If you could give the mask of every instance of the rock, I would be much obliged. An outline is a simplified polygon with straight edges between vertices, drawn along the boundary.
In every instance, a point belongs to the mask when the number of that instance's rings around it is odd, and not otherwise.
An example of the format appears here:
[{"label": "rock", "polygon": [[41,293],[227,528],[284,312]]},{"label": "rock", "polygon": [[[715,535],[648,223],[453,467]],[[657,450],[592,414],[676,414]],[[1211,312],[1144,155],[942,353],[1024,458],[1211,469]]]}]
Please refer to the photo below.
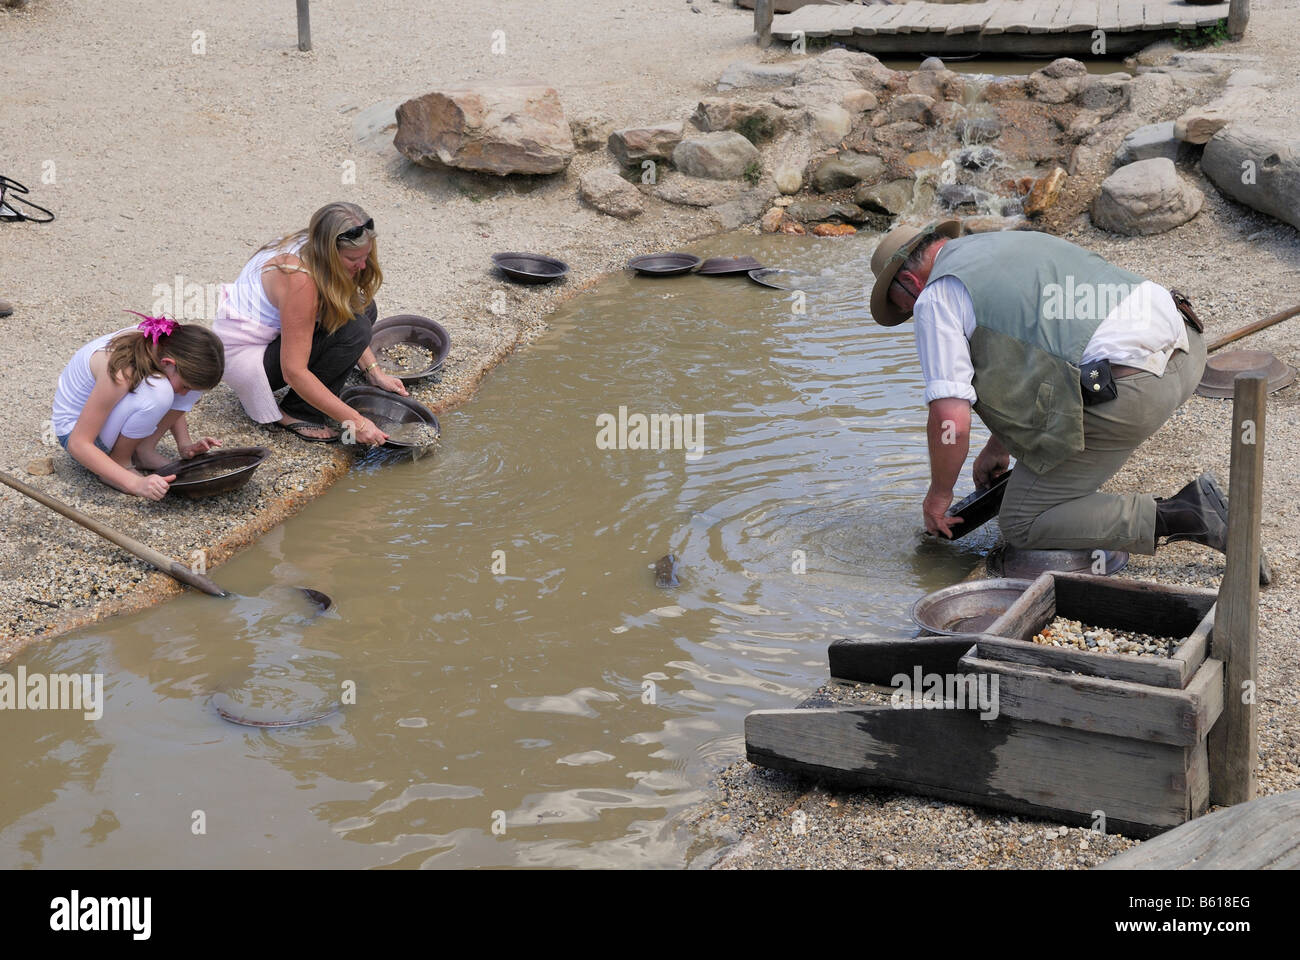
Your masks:
[{"label": "rock", "polygon": [[668,178],[655,189],[653,194],[659,199],[670,204],[700,207],[706,207],[721,204],[735,199],[741,192],[741,184],[693,177],[678,174]]},{"label": "rock", "polygon": [[896,96],[885,109],[872,118],[873,127],[901,121],[910,121],[925,124],[933,122],[933,109],[936,102],[934,98],[925,94],[910,93]]},{"label": "rock", "polygon": [[990,196],[986,191],[969,184],[962,184],[952,183],[939,186],[936,192],[937,197],[944,207],[951,210],[965,209],[968,213],[979,209]]},{"label": "rock", "polygon": [[1170,76],[1162,74],[1140,74],[1134,78],[1129,85],[1129,112],[1133,120],[1150,122],[1159,118],[1169,110],[1177,93],[1177,84]]},{"label": "rock", "polygon": [[864,222],[868,219],[864,210],[855,204],[842,202],[814,201],[799,201],[786,208],[786,215],[794,220],[806,223],[826,221],[846,221],[854,223]]},{"label": "rock", "polygon": [[924,59],[919,66],[917,70],[924,71],[942,71],[946,69],[944,62],[938,57],[931,56]]},{"label": "rock", "polygon": [[1046,175],[1036,180],[1030,190],[1024,202],[1023,210],[1026,215],[1031,217],[1039,215],[1054,205],[1067,178],[1067,174],[1061,167],[1057,166]]},{"label": "rock", "polygon": [[404,102],[397,109],[398,128],[393,145],[414,162],[432,167],[442,165],[498,175],[556,173],[567,167],[575,152],[574,142],[555,89],[538,85],[527,86],[483,85],[432,92]]},{"label": "rock", "polygon": [[715,88],[720,92],[743,88],[775,88],[787,86],[794,83],[799,72],[798,65],[746,63],[732,63],[725,68]]},{"label": "rock", "polygon": [[841,100],[841,106],[851,114],[859,114],[873,110],[878,107],[878,99],[870,90],[864,89],[851,90],[844,94]]},{"label": "rock", "polygon": [[974,233],[991,232],[1012,229],[1020,221],[1015,217],[976,216],[963,219],[962,224],[965,234]]},{"label": "rock", "polygon": [[1206,146],[1201,159],[1201,170],[1225,195],[1292,225],[1300,229],[1300,141],[1292,132],[1256,124],[1234,123],[1215,134]]},{"label": "rock", "polygon": [[701,130],[706,132],[737,131],[754,142],[772,137],[785,125],[784,112],[773,103],[764,101],[748,102],[719,97],[705,99],[699,102],[691,120]]},{"label": "rock", "polygon": [[640,165],[645,160],[667,160],[671,158],[676,147],[684,137],[684,125],[680,122],[624,128],[609,133],[608,148],[620,164],[626,166]]},{"label": "rock", "polygon": [[570,119],[569,127],[576,149],[586,152],[602,149],[606,146],[613,124],[606,116],[597,114],[592,114]]},{"label": "rock", "polygon": [[1127,73],[1117,73],[1099,76],[1089,76],[1084,86],[1075,99],[1078,104],[1085,109],[1097,111],[1104,116],[1108,116],[1124,107],[1128,103],[1129,87],[1132,79]]},{"label": "rock", "polygon": [[825,193],[854,186],[864,181],[875,182],[883,176],[885,165],[883,160],[877,156],[849,151],[841,151],[837,156],[824,161],[816,167],[810,178],[812,187],[821,193]]},{"label": "rock", "polygon": [[1063,57],[1053,61],[1037,72],[1050,79],[1060,79],[1074,77],[1088,77],[1087,68],[1083,63],[1073,58]]},{"label": "rock", "polygon": [[812,229],[813,234],[820,237],[851,235],[857,232],[854,227],[847,224],[818,223]]},{"label": "rock", "polygon": [[1072,152],[1067,165],[1067,173],[1072,176],[1091,171],[1101,172],[1102,166],[1102,148],[1096,145],[1080,144]]},{"label": "rock", "polygon": [[997,152],[992,148],[985,145],[980,147],[967,147],[958,152],[955,159],[957,164],[965,169],[982,172],[992,167],[998,158]]},{"label": "rock", "polygon": [[769,192],[759,189],[751,189],[743,192],[734,199],[710,208],[709,212],[717,228],[723,230],[735,230],[761,217],[767,209],[771,196]]},{"label": "rock", "polygon": [[1174,121],[1144,125],[1126,135],[1114,155],[1114,165],[1118,167],[1137,161],[1159,157],[1164,157],[1176,162],[1187,150],[1186,146],[1174,136]]},{"label": "rock", "polygon": [[1053,75],[1048,73],[1052,66],[1062,61],[1058,60],[1041,70],[1031,73],[1026,81],[1025,89],[1029,98],[1042,103],[1055,104],[1067,103],[1084,90],[1090,80],[1085,69],[1081,75],[1073,73],[1058,75]]},{"label": "rock", "polygon": [[26,465],[26,471],[29,475],[38,476],[47,476],[55,473],[55,468],[53,456],[46,456],[30,460]]},{"label": "rock", "polygon": [[959,75],[951,71],[918,71],[910,75],[907,82],[907,90],[913,94],[926,95],[937,101],[962,99],[965,87],[965,80]]},{"label": "rock", "polygon": [[1199,212],[1204,199],[1201,191],[1180,179],[1171,160],[1161,157],[1139,161],[1122,167],[1104,180],[1092,206],[1093,223],[1103,229],[1126,235],[1149,235],[1167,231],[1188,221]]},{"label": "rock", "polygon": [[1201,144],[1207,143],[1216,133],[1234,119],[1250,116],[1253,111],[1266,97],[1266,92],[1256,87],[1238,87],[1227,91],[1219,98],[1207,104],[1187,110],[1175,121],[1174,134],[1178,139],[1188,143]]},{"label": "rock", "polygon": [[791,220],[786,220],[781,223],[779,232],[783,234],[792,235],[806,235],[806,230],[802,224]]},{"label": "rock", "polygon": [[836,143],[848,135],[852,128],[852,115],[841,106],[832,104],[809,110],[810,127],[826,143]]},{"label": "rock", "polygon": [[785,215],[785,210],[780,207],[771,207],[764,215],[761,221],[761,228],[763,233],[774,233],[778,231]]},{"label": "rock", "polygon": [[632,219],[644,212],[644,202],[639,190],[616,171],[609,168],[599,168],[587,172],[580,178],[579,195],[581,199],[602,213],[624,220]]},{"label": "rock", "polygon": [[798,193],[803,186],[803,177],[801,169],[791,164],[783,164],[776,169],[774,176],[775,183],[781,194],[792,195]]},{"label": "rock", "polygon": [[1131,62],[1137,65],[1149,66],[1163,64],[1178,52],[1178,48],[1171,41],[1163,40],[1150,44],[1126,60],[1126,63]]},{"label": "rock", "polygon": [[916,149],[928,141],[929,135],[926,127],[914,121],[900,121],[875,128],[873,135],[874,139],[881,143],[899,150],[911,151]]},{"label": "rock", "polygon": [[682,140],[673,151],[672,160],[674,166],[687,175],[722,180],[740,178],[751,165],[760,163],[760,153],[750,141],[738,133],[728,131],[703,134]]},{"label": "rock", "polygon": [[932,152],[923,150],[910,153],[904,158],[907,165],[915,169],[939,166],[944,162],[944,158]]},{"label": "rock", "polygon": [[774,206],[784,208],[789,206],[795,202],[792,196],[781,196],[773,199],[772,202]]},{"label": "rock", "polygon": [[997,77],[987,83],[983,89],[983,97],[988,101],[1023,99],[1027,97],[1028,78],[1017,76],[1008,76],[1004,77]]},{"label": "rock", "polygon": [[867,211],[881,213],[895,216],[902,212],[913,199],[915,181],[906,179],[896,179],[884,183],[871,185],[863,184],[855,191],[853,199],[855,203]]},{"label": "rock", "polygon": [[958,121],[955,126],[956,136],[964,143],[986,143],[997,139],[1002,131],[1002,122],[994,117],[979,117],[977,118],[964,118]]}]

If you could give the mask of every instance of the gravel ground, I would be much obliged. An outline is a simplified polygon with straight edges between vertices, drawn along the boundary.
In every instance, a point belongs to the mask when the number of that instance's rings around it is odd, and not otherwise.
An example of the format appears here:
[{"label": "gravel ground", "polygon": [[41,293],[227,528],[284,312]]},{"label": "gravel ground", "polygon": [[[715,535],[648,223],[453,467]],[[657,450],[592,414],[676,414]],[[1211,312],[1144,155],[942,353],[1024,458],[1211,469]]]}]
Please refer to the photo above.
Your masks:
[{"label": "gravel ground", "polygon": [[[436,317],[452,334],[452,350],[441,378],[416,384],[412,394],[440,413],[468,398],[487,369],[546,328],[545,318],[559,303],[636,254],[668,248],[717,230],[710,213],[656,203],[633,224],[617,221],[577,204],[577,180],[588,168],[610,163],[605,150],[579,154],[563,176],[511,179],[440,173],[411,165],[391,147],[391,132],[358,140],[353,121],[368,107],[462,80],[547,82],[557,88],[569,118],[595,118],[621,125],[687,117],[730,59],[754,59],[751,12],[704,2],[698,14],[682,3],[589,4],[581,0],[538,0],[525,23],[490,0],[463,0],[434,8],[421,0],[362,5],[318,0],[312,5],[313,52],[297,52],[293,6],[231,0],[218,14],[202,3],[155,0],[39,0],[20,11],[0,10],[0,61],[7,65],[0,111],[0,171],[21,181],[59,217],[52,225],[0,224],[0,297],[14,303],[15,314],[0,321],[0,355],[11,374],[0,383],[0,468],[180,560],[205,549],[210,568],[324,490],[351,462],[344,448],[308,443],[250,423],[225,385],[206,395],[190,418],[192,434],[270,447],[274,453],[243,492],[209,501],[150,503],[106,488],[42,435],[58,374],[77,345],[131,322],[122,309],[151,310],[157,284],[231,282],[254,249],[274,236],[301,228],[321,203],[344,198],[361,203],[376,219],[385,282],[377,298],[381,316],[410,312]],[[104,616],[157,602],[179,590],[171,581],[71,523],[6,490],[0,499],[0,663],[29,643]],[[492,271],[491,252],[530,249],[562,257],[574,267],[566,283],[544,287],[512,286]],[[29,461],[51,456],[54,475],[28,476]],[[495,30],[504,30],[505,56],[492,53]],[[505,292],[504,310],[490,311],[496,291]],[[202,31],[203,54],[195,53],[195,31]]]},{"label": "gravel ground", "polygon": [[[717,779],[715,801],[692,816],[696,829],[734,844],[713,866],[722,869],[821,868],[1087,868],[1134,845],[1134,841],[1040,821],[1031,822],[890,791],[834,791],[742,760],[726,768]],[[1153,236],[1127,239],[1097,230],[1083,217],[1059,232],[1118,264],[1188,293],[1207,327],[1207,340],[1300,302],[1300,240],[1295,229],[1224,198],[1194,169],[1190,175],[1207,197],[1202,213],[1179,229]],[[1300,676],[1295,651],[1300,632],[1300,523],[1293,480],[1300,468],[1300,385],[1293,385],[1269,397],[1262,537],[1273,567],[1274,583],[1260,593],[1258,793],[1265,795],[1300,788]],[[1141,489],[1167,497],[1204,469],[1212,469],[1227,486],[1232,402],[1193,396],[1104,489]],[[1258,109],[1259,118],[1294,130],[1294,105],[1300,95],[1300,40],[1292,28],[1300,11],[1298,0],[1255,0],[1246,39],[1223,50],[1264,58],[1256,67],[1275,78],[1269,101]],[[1151,557],[1134,556],[1119,576],[1217,588],[1223,573],[1222,555],[1180,542]],[[1232,345],[1270,351],[1292,366],[1300,366],[1300,339],[1294,319]],[[840,684],[827,684],[815,696],[845,696]],[[794,833],[794,814],[802,810],[805,834]]]}]

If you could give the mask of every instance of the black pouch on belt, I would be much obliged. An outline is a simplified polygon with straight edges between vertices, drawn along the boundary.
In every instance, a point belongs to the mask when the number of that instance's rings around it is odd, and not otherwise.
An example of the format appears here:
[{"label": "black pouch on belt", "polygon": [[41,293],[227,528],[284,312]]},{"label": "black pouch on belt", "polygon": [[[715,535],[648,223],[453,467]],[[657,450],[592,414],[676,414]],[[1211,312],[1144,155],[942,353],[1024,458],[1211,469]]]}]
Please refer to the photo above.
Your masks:
[{"label": "black pouch on belt", "polygon": [[1107,358],[1080,365],[1081,392],[1084,404],[1088,406],[1100,404],[1117,398],[1118,393],[1117,386],[1113,377],[1110,363]]},{"label": "black pouch on belt", "polygon": [[1200,334],[1204,332],[1203,324],[1199,319],[1191,305],[1190,301],[1184,294],[1177,290],[1171,289],[1170,293],[1177,308],[1187,322],[1191,324]]}]

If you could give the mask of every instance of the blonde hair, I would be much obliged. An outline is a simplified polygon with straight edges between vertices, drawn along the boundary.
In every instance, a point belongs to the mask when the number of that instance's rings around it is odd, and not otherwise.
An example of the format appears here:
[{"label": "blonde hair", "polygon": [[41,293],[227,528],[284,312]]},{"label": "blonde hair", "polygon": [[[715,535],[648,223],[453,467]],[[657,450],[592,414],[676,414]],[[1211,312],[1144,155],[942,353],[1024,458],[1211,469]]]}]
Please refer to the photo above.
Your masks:
[{"label": "blonde hair", "polygon": [[215,387],[223,378],[225,354],[222,341],[207,328],[196,324],[177,324],[170,335],[161,335],[155,347],[150,336],[138,330],[128,331],[115,337],[109,342],[107,371],[111,379],[116,380],[126,374],[132,392],[147,378],[166,375],[160,360],[168,358],[175,362],[177,372],[192,389],[209,390]]},{"label": "blonde hair", "polygon": [[[334,202],[321,207],[312,216],[307,228],[279,238],[263,246],[260,250],[282,249],[302,240],[303,244],[297,255],[312,277],[318,296],[317,322],[327,334],[332,334],[348,323],[354,315],[367,307],[382,283],[383,275],[377,259],[377,239],[374,229],[365,229],[359,238],[349,240],[341,239],[339,235],[364,224],[372,218],[358,205],[345,202]],[[372,244],[365,266],[357,277],[353,278],[343,264],[339,254],[339,248],[356,248]],[[287,265],[274,264],[283,271],[288,272]]]}]

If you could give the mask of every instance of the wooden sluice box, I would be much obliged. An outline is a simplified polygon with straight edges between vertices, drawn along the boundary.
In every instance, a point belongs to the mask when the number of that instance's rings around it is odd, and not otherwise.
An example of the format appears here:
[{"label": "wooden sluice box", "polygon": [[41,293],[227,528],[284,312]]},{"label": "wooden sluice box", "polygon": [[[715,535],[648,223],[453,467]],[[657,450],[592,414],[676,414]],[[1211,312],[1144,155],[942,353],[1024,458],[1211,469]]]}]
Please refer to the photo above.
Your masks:
[{"label": "wooden sluice box", "polygon": [[[745,723],[747,757],[754,764],[813,776],[852,787],[882,787],[1092,827],[1139,837],[1152,836],[1206,812],[1209,800],[1208,733],[1223,709],[1224,664],[1208,657],[1217,592],[1073,573],[1045,573],[983,634],[961,640],[966,650],[956,661],[956,689],[996,691],[996,711],[982,710],[972,697],[920,707],[904,696],[902,705],[889,702],[829,706],[813,699],[796,709],[752,711]],[[1183,638],[1167,657],[1110,654],[1036,644],[1031,639],[1058,615],[1096,627]],[[906,641],[887,641],[889,666],[913,683],[937,662],[934,638],[915,637],[913,667],[906,667]],[[870,641],[861,641],[856,661],[869,657]]]}]

